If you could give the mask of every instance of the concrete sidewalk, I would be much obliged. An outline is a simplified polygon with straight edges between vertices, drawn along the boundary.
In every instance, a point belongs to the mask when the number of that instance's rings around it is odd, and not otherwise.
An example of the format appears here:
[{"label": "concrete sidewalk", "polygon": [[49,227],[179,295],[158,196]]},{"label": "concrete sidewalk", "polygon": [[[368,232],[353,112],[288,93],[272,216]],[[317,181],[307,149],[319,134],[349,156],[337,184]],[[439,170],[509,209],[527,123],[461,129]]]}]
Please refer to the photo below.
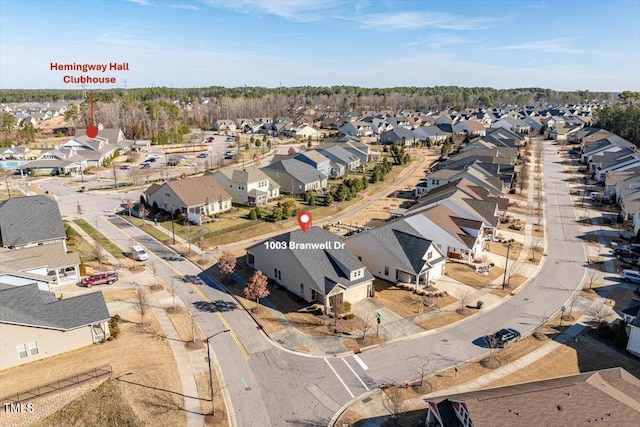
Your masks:
[{"label": "concrete sidewalk", "polygon": [[[590,318],[582,316],[576,323],[568,328],[554,339],[543,345],[536,350],[518,359],[487,374],[483,375],[461,384],[434,392],[426,394],[407,400],[404,408],[406,412],[423,409],[427,406],[425,399],[463,393],[486,388],[487,386],[520,370],[543,358],[564,344],[577,338]],[[371,390],[366,396],[359,396],[341,408],[331,421],[328,426],[340,426],[339,417],[348,409],[366,418],[361,426],[366,427],[378,427],[388,420],[389,413],[384,404],[385,394],[381,389]]]}]

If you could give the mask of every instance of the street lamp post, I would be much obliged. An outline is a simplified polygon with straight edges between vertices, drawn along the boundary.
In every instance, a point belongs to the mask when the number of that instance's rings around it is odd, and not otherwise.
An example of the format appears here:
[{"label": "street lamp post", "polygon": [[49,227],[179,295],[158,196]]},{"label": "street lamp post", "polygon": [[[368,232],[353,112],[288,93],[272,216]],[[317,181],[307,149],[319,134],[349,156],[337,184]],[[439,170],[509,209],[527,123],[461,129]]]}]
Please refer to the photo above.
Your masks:
[{"label": "street lamp post", "polygon": [[217,335],[221,333],[229,332],[231,330],[225,329],[214,334],[204,339],[207,345],[207,356],[209,373],[209,377],[210,393],[212,409],[211,411],[211,415],[215,415],[214,397],[213,392],[213,385],[211,365],[210,349],[209,340]]},{"label": "street lamp post", "polygon": [[176,244],[175,235],[175,224],[174,217],[175,209],[175,205],[172,204],[171,220],[172,222],[172,240],[174,245]]},{"label": "street lamp post", "polygon": [[511,245],[509,242],[507,245],[507,252],[505,264],[505,269],[503,279],[502,288],[504,291],[505,287],[506,279],[508,267],[509,258],[509,254]]}]

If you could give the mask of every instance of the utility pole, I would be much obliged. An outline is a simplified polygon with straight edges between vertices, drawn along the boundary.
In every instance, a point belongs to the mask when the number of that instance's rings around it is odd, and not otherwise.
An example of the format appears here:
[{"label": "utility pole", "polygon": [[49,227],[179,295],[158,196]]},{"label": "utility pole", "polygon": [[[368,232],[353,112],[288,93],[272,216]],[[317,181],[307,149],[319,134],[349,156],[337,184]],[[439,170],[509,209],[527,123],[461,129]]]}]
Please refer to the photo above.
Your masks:
[{"label": "utility pole", "polygon": [[113,177],[114,181],[114,187],[116,190],[118,186],[117,183],[117,174],[115,164],[112,160]]},{"label": "utility pole", "polygon": [[507,245],[507,253],[506,257],[504,274],[503,279],[502,287],[503,291],[505,289],[506,279],[508,269],[509,255],[511,245],[509,242]]}]

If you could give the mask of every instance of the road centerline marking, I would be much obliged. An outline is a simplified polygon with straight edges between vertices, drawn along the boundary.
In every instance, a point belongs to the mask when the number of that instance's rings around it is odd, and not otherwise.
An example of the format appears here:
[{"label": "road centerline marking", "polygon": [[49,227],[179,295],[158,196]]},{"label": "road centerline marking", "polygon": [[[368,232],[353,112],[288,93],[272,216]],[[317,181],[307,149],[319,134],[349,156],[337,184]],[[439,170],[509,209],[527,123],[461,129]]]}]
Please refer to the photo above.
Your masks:
[{"label": "road centerline marking", "polygon": [[324,359],[323,359],[336,376],[340,382],[344,387],[352,398],[354,398],[355,397],[346,384],[338,374],[337,372],[328,361],[326,358]]},{"label": "road centerline marking", "polygon": [[[208,297],[194,284],[190,282],[190,285],[200,296],[205,303],[207,303],[218,317],[225,328],[226,328],[240,350],[245,360],[249,360],[250,356],[246,348],[241,342],[227,321],[217,309]],[[184,274],[160,256],[152,252],[157,259],[178,275],[184,277]],[[123,234],[128,238],[133,240],[133,236],[121,229],[101,215],[100,217],[109,224]],[[147,234],[148,237],[157,241],[154,237]],[[173,248],[168,247],[169,250],[173,251]]]}]

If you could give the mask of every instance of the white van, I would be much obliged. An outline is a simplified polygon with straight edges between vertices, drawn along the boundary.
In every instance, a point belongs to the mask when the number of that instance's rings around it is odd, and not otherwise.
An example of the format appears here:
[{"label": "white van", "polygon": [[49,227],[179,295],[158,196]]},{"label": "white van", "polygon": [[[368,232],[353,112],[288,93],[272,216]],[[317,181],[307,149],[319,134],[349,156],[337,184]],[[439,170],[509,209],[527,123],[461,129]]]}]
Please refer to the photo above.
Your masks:
[{"label": "white van", "polygon": [[145,249],[138,245],[134,245],[131,249],[131,254],[132,258],[138,261],[145,261],[149,258],[148,254],[145,250]]}]

